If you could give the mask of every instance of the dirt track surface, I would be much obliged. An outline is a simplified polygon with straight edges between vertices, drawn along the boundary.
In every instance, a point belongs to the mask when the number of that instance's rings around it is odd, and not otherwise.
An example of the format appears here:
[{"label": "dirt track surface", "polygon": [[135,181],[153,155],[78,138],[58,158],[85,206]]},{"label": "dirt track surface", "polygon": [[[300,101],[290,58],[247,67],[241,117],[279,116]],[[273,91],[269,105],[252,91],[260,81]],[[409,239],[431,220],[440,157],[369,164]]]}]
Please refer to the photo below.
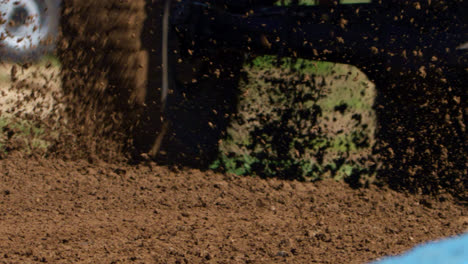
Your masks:
[{"label": "dirt track surface", "polygon": [[238,263],[364,263],[387,254],[399,253],[421,242],[468,231],[468,208],[453,203],[450,196],[437,200],[422,196],[412,196],[374,187],[367,189],[354,190],[342,183],[327,181],[312,183],[289,182],[218,174],[187,169],[180,171],[150,164],[134,166],[109,164],[98,162],[70,161],[23,158],[17,154],[0,161],[0,263]]}]

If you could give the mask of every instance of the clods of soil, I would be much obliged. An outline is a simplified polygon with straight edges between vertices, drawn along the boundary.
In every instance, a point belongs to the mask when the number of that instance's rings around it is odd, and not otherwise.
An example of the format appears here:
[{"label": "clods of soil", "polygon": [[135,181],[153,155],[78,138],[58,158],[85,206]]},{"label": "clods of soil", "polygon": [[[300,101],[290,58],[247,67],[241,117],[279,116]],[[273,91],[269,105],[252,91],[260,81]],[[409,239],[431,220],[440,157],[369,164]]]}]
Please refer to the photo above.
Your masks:
[{"label": "clods of soil", "polygon": [[408,195],[373,186],[367,189],[352,189],[346,184],[330,180],[308,183],[217,174],[190,169],[178,169],[159,167],[152,163],[135,166],[83,161],[64,161],[60,159],[23,158],[18,154],[11,154],[0,163],[0,263],[280,263],[365,263],[385,255],[401,253],[419,243],[468,231],[468,211],[465,205],[457,204],[448,196],[432,197]]}]

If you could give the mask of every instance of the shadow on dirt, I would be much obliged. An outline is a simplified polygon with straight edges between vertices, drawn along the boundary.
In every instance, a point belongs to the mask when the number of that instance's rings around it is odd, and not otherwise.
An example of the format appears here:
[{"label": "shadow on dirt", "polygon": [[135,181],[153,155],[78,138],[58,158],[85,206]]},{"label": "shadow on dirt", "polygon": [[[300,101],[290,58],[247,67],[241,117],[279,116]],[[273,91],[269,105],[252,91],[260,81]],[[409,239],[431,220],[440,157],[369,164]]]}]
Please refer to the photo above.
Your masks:
[{"label": "shadow on dirt", "polygon": [[156,8],[152,5],[147,5],[148,18],[145,23],[142,38],[142,44],[149,53],[148,81],[143,112],[135,131],[133,138],[134,142],[134,158],[140,161],[142,153],[149,153],[155,144],[157,135],[161,132],[164,122],[168,122],[168,129],[162,141],[157,161],[166,164],[174,164],[202,168],[207,168],[216,157],[218,149],[218,142],[224,135],[231,116],[235,111],[238,98],[237,93],[241,69],[243,65],[243,57],[238,53],[227,50],[218,50],[214,52],[204,52],[202,49],[195,51],[184,48],[174,37],[170,39],[170,47],[177,47],[178,53],[170,52],[170,58],[172,62],[170,70],[170,88],[165,109],[161,109],[162,59],[162,49],[161,34],[152,30],[161,28],[161,8]]}]

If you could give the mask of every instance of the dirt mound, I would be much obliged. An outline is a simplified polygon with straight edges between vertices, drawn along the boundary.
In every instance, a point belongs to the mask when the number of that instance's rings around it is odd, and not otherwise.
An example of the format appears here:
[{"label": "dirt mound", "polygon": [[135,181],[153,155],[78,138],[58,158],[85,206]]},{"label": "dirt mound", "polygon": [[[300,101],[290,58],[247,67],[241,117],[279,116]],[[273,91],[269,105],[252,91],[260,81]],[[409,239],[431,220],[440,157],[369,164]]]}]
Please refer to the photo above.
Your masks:
[{"label": "dirt mound", "polygon": [[20,156],[11,156],[0,162],[0,234],[3,238],[0,243],[0,262],[13,263],[31,262],[116,263],[142,262],[147,263],[220,263],[241,262],[258,263],[271,262],[294,263],[362,263],[390,254],[398,254],[421,242],[468,231],[468,212],[466,206],[456,205],[448,195],[436,200],[426,196],[410,196],[389,190],[376,188],[353,190],[345,184],[328,180],[315,183],[288,182],[275,179],[266,180],[190,170],[179,171],[153,165],[128,166],[124,164],[73,162],[51,159],[24,159]]}]

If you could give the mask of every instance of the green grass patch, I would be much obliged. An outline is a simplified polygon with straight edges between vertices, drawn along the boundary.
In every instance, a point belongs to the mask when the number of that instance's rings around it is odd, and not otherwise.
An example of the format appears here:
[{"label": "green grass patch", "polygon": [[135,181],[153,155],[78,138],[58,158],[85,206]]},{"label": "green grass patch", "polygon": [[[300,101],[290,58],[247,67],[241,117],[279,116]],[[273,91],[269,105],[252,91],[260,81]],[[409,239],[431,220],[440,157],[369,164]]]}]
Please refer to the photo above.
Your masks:
[{"label": "green grass patch", "polygon": [[40,67],[51,66],[55,68],[59,68],[61,67],[61,63],[57,57],[53,55],[49,54],[48,55],[44,55],[37,63],[37,66]]},{"label": "green grass patch", "polygon": [[367,161],[371,154],[374,142],[375,118],[372,107],[375,94],[374,87],[360,71],[353,66],[301,59],[283,58],[279,59],[275,56],[263,56],[255,59],[243,68],[249,78],[240,83],[241,96],[238,108],[238,113],[233,119],[225,137],[220,144],[220,152],[218,160],[212,164],[211,168],[241,175],[247,175],[305,180],[313,180],[329,177],[339,180],[353,177],[370,178],[373,170]]},{"label": "green grass patch", "polygon": [[4,71],[0,71],[0,83],[6,83],[10,82],[10,73]]},{"label": "green grass patch", "polygon": [[295,58],[295,59],[287,57],[279,58],[274,55],[264,55],[266,56],[261,56],[254,59],[249,66],[253,70],[266,70],[277,67],[297,72],[301,74],[318,75],[343,74],[347,71],[341,67],[336,67],[335,63],[323,61],[316,61],[299,58]]},{"label": "green grass patch", "polygon": [[34,122],[13,117],[5,116],[0,116],[0,154],[8,154],[9,151],[21,151],[27,154],[36,153],[45,154],[51,145],[53,138],[59,136],[52,134],[46,132],[44,127]]}]

